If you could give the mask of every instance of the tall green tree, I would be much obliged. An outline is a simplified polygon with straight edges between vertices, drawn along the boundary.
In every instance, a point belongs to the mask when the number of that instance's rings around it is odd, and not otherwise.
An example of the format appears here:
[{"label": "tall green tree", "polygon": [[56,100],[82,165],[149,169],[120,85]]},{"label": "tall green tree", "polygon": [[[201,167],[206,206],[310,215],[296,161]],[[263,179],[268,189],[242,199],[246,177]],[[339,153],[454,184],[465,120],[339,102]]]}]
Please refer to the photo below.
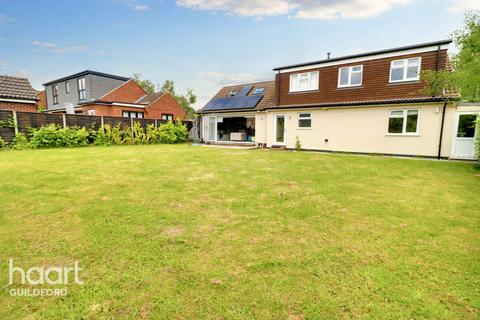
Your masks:
[{"label": "tall green tree", "polygon": [[155,93],[155,86],[153,82],[149,80],[145,79],[143,79],[140,73],[135,73],[133,76],[133,78],[139,86],[143,88],[146,93],[149,94]]},{"label": "tall green tree", "polygon": [[465,15],[465,21],[463,29],[457,30],[453,35],[454,40],[459,50],[458,54],[455,55],[453,59],[454,65],[454,79],[457,85],[462,100],[470,102],[480,102],[480,11],[471,11]]}]

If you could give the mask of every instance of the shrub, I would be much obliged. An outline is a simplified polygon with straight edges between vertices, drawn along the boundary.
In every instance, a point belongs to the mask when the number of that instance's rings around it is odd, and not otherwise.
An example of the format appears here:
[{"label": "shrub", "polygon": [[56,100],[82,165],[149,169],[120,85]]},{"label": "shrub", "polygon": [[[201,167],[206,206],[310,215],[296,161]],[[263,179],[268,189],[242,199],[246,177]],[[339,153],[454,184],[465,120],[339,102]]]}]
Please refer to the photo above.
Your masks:
[{"label": "shrub", "polygon": [[132,133],[131,143],[134,144],[143,144],[148,143],[146,134],[143,128],[139,122],[134,122]]},{"label": "shrub", "polygon": [[110,125],[106,124],[108,125],[104,125],[99,128],[98,132],[96,132],[95,138],[93,143],[96,145],[102,145],[104,146],[111,145],[111,137],[110,139],[111,133],[111,129]]},{"label": "shrub", "polygon": [[476,147],[477,159],[480,160],[480,115],[477,119],[476,137]]},{"label": "shrub", "polygon": [[5,148],[6,147],[6,143],[0,136],[0,149]]},{"label": "shrub", "polygon": [[89,132],[84,128],[79,128],[75,127],[69,128],[62,128],[53,124],[51,125],[44,126],[38,129],[31,129],[30,134],[30,144],[32,148],[43,148],[66,147],[77,147],[86,146],[88,143]]},{"label": "shrub", "polygon": [[13,139],[11,144],[11,148],[15,150],[22,150],[30,148],[30,145],[25,135],[21,133],[17,133]]},{"label": "shrub", "polygon": [[295,145],[295,149],[298,151],[300,151],[302,148],[301,142],[298,135],[296,137]]},{"label": "shrub", "polygon": [[159,137],[160,143],[163,143],[172,144],[177,142],[177,129],[173,122],[169,121],[167,123],[160,125],[158,129],[159,133]]},{"label": "shrub", "polygon": [[188,131],[187,127],[180,122],[178,121],[176,124],[175,129],[175,133],[177,138],[176,141],[178,143],[182,143],[187,141],[188,135]]}]

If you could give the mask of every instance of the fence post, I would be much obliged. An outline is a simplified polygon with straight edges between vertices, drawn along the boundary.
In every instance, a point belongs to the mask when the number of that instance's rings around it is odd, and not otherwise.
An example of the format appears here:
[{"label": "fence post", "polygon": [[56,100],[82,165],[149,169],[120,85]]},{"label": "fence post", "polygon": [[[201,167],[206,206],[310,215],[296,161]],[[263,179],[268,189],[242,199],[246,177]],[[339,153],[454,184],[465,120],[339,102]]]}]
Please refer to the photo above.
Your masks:
[{"label": "fence post", "polygon": [[104,125],[104,118],[105,117],[101,116],[101,127],[105,126]]},{"label": "fence post", "polygon": [[154,119],[155,127],[156,130],[158,128],[158,124],[157,119]]},{"label": "fence post", "polygon": [[15,110],[12,110],[12,115],[14,123],[14,130],[16,136],[19,132],[18,127],[17,114]]},{"label": "fence post", "polygon": [[133,120],[135,119],[131,118],[130,119],[131,125],[131,129],[132,135],[133,137],[134,130],[133,125],[134,127],[134,121]]},{"label": "fence post", "polygon": [[66,128],[67,128],[66,119],[66,114],[62,114],[63,123],[63,127]]}]

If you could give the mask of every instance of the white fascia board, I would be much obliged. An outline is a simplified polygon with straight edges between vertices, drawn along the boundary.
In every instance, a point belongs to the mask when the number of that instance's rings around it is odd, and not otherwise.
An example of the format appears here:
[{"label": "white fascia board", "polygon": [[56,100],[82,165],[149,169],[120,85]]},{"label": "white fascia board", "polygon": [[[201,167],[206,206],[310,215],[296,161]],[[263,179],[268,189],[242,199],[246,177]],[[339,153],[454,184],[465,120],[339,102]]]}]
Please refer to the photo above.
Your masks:
[{"label": "white fascia board", "polygon": [[0,101],[5,102],[23,103],[32,104],[36,104],[36,101],[32,100],[15,99],[12,99],[0,98]]},{"label": "white fascia board", "polygon": [[[418,54],[427,52],[436,51],[438,50],[438,46],[432,46],[423,48],[416,49],[412,49],[399,51],[388,53],[373,55],[368,56],[335,61],[309,65],[280,70],[279,73],[287,73],[312,69],[321,68],[338,65],[356,63],[373,60],[397,57],[401,56],[406,55]],[[449,45],[444,45],[440,46],[440,50],[448,49]]]},{"label": "white fascia board", "polygon": [[118,103],[114,102],[111,104],[117,106],[132,107],[145,109],[145,106],[143,105],[136,104],[122,103]]}]

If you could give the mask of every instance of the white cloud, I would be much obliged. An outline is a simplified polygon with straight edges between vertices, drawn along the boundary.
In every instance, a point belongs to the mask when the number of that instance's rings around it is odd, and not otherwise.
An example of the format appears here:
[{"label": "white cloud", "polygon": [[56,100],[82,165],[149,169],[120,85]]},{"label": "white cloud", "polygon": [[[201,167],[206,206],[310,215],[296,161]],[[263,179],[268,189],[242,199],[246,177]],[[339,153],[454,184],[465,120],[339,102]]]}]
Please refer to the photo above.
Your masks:
[{"label": "white cloud", "polygon": [[138,4],[136,4],[132,6],[132,9],[135,11],[145,11],[149,9],[148,5]]},{"label": "white cloud", "polygon": [[225,74],[221,72],[217,71],[210,71],[206,72],[202,72],[200,75],[201,78],[214,84],[223,86],[227,85],[247,83],[251,83],[261,81],[268,80],[268,77],[263,76],[249,73],[239,73]]},{"label": "white cloud", "polygon": [[72,45],[60,46],[60,45],[48,42],[38,41],[33,41],[33,44],[38,47],[41,48],[45,49],[53,53],[61,54],[65,53],[74,52],[81,52],[86,50],[87,49],[85,46],[79,45]]},{"label": "white cloud", "polygon": [[360,18],[366,18],[375,16],[385,12],[397,6],[410,4],[414,0],[384,0],[380,1],[364,0],[176,0],[177,5],[197,10],[214,11],[220,11],[231,15],[259,17],[290,14],[293,18],[326,20]]},{"label": "white cloud", "polygon": [[473,10],[480,10],[480,1],[478,0],[451,0],[449,4],[448,11],[452,13],[462,13],[466,11]]},{"label": "white cloud", "polygon": [[8,16],[0,14],[0,24],[3,24],[4,23],[13,21],[14,19]]}]

